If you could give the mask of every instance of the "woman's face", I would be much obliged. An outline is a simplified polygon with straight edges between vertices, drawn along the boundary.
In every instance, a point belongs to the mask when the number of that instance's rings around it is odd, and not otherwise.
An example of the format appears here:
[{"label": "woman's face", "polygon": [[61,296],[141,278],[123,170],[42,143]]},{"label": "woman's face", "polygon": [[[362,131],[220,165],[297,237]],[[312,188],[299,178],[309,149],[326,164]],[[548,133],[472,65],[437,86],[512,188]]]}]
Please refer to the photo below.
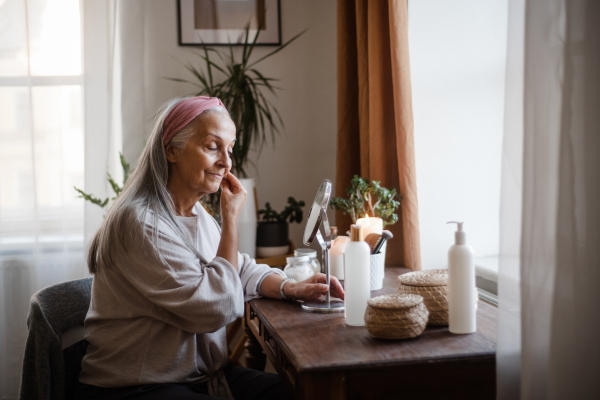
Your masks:
[{"label": "woman's face", "polygon": [[196,132],[182,149],[176,149],[167,144],[166,152],[169,163],[169,180],[168,185],[173,195],[187,195],[197,197],[216,192],[219,188],[222,179],[230,170],[232,165],[230,155],[236,139],[236,132],[235,125],[225,113],[215,112],[196,119],[191,122],[196,128]]}]

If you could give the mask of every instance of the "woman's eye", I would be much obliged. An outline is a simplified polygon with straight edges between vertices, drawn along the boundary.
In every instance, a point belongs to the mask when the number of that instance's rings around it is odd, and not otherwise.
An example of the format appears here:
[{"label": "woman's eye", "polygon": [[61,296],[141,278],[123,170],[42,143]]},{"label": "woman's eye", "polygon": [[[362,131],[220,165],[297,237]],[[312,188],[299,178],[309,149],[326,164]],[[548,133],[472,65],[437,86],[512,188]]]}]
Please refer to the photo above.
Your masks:
[{"label": "woman's eye", "polygon": [[215,147],[214,148],[208,147],[208,150],[214,151],[218,149]]}]

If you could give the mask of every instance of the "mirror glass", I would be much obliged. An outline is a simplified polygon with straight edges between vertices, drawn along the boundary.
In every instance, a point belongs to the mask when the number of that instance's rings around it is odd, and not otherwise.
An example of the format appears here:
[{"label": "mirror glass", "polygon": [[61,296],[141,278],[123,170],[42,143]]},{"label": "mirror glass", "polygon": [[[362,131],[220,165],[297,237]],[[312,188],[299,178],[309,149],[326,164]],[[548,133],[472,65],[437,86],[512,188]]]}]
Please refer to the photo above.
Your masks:
[{"label": "mirror glass", "polygon": [[307,219],[303,239],[305,245],[310,245],[314,239],[319,229],[321,222],[321,210],[326,210],[331,195],[332,187],[331,181],[326,179],[322,183],[317,192]]}]

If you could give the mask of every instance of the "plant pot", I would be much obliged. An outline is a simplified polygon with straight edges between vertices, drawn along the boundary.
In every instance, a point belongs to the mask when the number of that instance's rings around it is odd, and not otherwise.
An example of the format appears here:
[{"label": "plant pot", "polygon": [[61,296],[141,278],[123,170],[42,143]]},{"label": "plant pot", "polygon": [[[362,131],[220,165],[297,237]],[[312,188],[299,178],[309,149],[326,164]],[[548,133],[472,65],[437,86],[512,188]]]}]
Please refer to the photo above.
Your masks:
[{"label": "plant pot", "polygon": [[271,257],[288,254],[289,246],[289,227],[287,222],[279,222],[259,221],[256,233],[256,251],[258,257]]},{"label": "plant pot", "polygon": [[248,254],[252,258],[256,258],[256,225],[257,221],[256,214],[256,209],[254,193],[255,180],[251,178],[238,179],[246,190],[248,194],[245,202],[238,218],[238,250],[242,253]]}]

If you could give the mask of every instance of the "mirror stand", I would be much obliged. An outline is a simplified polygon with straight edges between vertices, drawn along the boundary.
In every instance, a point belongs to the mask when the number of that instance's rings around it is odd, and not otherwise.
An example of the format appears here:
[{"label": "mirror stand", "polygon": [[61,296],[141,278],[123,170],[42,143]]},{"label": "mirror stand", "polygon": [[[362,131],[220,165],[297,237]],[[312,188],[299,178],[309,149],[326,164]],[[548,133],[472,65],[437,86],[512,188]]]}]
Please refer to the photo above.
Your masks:
[{"label": "mirror stand", "polygon": [[344,312],[344,302],[340,300],[331,301],[330,290],[330,275],[329,250],[331,247],[331,234],[326,211],[326,208],[321,208],[319,214],[318,227],[323,226],[325,237],[321,234],[319,227],[316,233],[316,237],[322,249],[322,258],[324,262],[324,268],[326,276],[326,283],[328,287],[325,301],[316,301],[304,302],[302,305],[302,310],[307,312],[320,313],[335,313]]}]

